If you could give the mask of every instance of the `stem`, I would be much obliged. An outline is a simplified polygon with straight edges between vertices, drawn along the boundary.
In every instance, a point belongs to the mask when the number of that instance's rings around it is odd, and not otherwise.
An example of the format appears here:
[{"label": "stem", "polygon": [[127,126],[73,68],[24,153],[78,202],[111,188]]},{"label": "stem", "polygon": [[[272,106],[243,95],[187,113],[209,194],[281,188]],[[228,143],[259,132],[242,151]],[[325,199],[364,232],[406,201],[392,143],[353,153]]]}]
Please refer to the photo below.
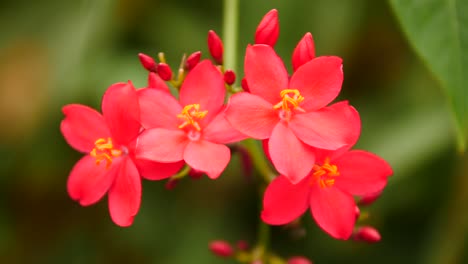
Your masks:
[{"label": "stem", "polygon": [[266,184],[270,183],[274,178],[276,175],[272,170],[269,165],[258,141],[252,139],[248,139],[244,141],[243,140],[243,144],[248,151],[252,159],[252,162],[255,167],[260,174],[262,178]]},{"label": "stem", "polygon": [[223,31],[224,53],[224,63],[225,69],[231,69],[235,72],[237,72],[236,55],[237,57],[237,43],[238,29],[239,7],[239,0],[224,0],[223,18]]}]

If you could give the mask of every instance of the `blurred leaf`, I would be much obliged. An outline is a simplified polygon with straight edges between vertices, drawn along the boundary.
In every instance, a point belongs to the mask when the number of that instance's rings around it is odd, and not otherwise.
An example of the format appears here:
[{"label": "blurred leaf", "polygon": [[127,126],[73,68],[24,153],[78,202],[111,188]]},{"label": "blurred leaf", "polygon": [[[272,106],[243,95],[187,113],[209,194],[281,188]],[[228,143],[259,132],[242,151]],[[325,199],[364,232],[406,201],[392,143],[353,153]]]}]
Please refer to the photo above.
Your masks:
[{"label": "blurred leaf", "polygon": [[466,142],[466,133],[468,125],[467,110],[467,103],[468,97],[466,87],[464,87],[468,80],[468,39],[468,1],[462,0],[429,0],[425,1],[413,0],[389,0],[409,40],[417,52],[422,58],[438,80],[439,80],[446,94],[451,105],[457,129],[458,142],[458,146],[461,151],[464,151]]}]

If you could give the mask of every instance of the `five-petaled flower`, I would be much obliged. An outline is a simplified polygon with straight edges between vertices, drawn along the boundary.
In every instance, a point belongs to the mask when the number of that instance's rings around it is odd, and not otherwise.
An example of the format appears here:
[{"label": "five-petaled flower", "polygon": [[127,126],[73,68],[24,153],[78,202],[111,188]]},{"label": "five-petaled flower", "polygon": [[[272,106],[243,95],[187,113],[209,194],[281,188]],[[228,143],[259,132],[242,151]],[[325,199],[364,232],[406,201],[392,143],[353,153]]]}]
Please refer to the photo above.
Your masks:
[{"label": "five-petaled flower", "polygon": [[77,201],[84,207],[95,203],[99,200],[108,192],[108,201],[111,218],[117,225],[128,226],[132,224],[133,220],[139,209],[141,198],[141,182],[140,175],[148,179],[164,179],[174,174],[183,166],[183,162],[165,164],[135,159],[134,152],[136,140],[141,128],[140,121],[140,109],[137,94],[131,83],[118,83],[109,87],[103,97],[102,104],[102,115],[93,109],[83,105],[75,104],[66,105],[63,109],[66,118],[61,122],[61,131],[67,142],[75,149],[86,154],[73,168],[68,179],[67,186],[68,192],[71,198]]},{"label": "five-petaled flower", "polygon": [[290,79],[282,61],[271,47],[266,45],[254,45],[247,48],[244,67],[245,71],[245,77],[249,87],[250,93],[245,92],[233,95],[230,99],[226,112],[226,117],[233,127],[242,133],[256,139],[269,139],[269,148],[272,162],[276,169],[293,183],[298,183],[309,173],[315,161],[314,147],[325,149],[335,149],[348,145],[356,132],[354,127],[361,122],[357,111],[346,103],[342,103],[326,106],[339,94],[343,79],[342,62],[340,58],[331,56],[325,57],[317,57],[300,66],[294,73]]},{"label": "five-petaled flower", "polygon": [[239,141],[246,137],[233,129],[224,116],[224,101],[225,93],[224,78],[222,74],[208,59],[199,63],[188,74],[180,90],[179,102],[169,94],[155,89],[143,89],[139,91],[139,95],[143,126],[146,130],[140,135],[136,152],[137,158],[161,162],[175,162],[183,160],[194,169],[206,173],[210,178],[215,179],[220,175],[227,165],[230,159],[230,150],[225,144]]}]

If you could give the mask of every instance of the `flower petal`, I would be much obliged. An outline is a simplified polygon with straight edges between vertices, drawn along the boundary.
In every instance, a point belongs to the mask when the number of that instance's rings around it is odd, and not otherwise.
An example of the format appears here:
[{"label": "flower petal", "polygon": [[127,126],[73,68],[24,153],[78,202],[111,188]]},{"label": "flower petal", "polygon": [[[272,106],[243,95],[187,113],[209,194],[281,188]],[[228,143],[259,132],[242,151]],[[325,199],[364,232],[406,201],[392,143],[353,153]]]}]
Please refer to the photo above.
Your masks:
[{"label": "flower petal", "polygon": [[273,109],[273,105],[258,96],[243,92],[232,96],[229,101],[225,114],[228,121],[233,127],[242,133],[256,139],[262,139],[269,138],[275,126],[279,121],[277,111]]},{"label": "flower petal", "polygon": [[176,117],[181,112],[182,108],[177,100],[170,94],[166,92],[161,91],[154,89],[139,89],[137,93],[139,100],[140,111],[141,119],[141,124],[145,129],[152,128],[162,128],[173,129],[177,128],[182,121]]},{"label": "flower petal", "polygon": [[289,124],[295,135],[305,143],[316,148],[334,150],[344,146],[350,146],[354,144],[360,132],[360,118],[355,109],[346,102],[340,102],[329,107],[325,107],[317,111],[310,112],[305,114],[298,114],[293,117]]},{"label": "flower petal", "polygon": [[184,81],[180,90],[180,105],[185,106],[191,104],[200,104],[200,108],[202,111],[207,110],[208,112],[207,116],[203,119],[203,122],[209,122],[221,109],[223,105],[226,91],[224,84],[224,78],[221,72],[208,60],[204,60],[198,64],[189,72]]},{"label": "flower petal", "polygon": [[294,185],[306,177],[311,171],[315,161],[315,156],[312,148],[302,143],[284,123],[279,123],[274,129],[268,144],[269,144],[268,148],[272,162],[276,169],[290,180]]},{"label": "flower petal", "polygon": [[67,183],[67,189],[68,193],[72,199],[78,201],[83,206],[87,206],[95,203],[101,199],[108,190],[117,174],[122,159],[115,159],[110,167],[106,169],[106,163],[102,162],[101,164],[97,165],[94,158],[88,155],[86,155],[75,164],[69,176]]},{"label": "flower petal", "polygon": [[289,223],[293,221],[302,215],[306,211],[309,206],[309,201],[310,187],[308,177],[296,184],[292,184],[285,176],[281,175],[273,180],[268,186],[265,191],[263,201],[263,209],[261,213],[261,217],[264,222],[271,225],[281,225]]},{"label": "flower petal", "polygon": [[298,89],[304,98],[304,100],[301,105],[302,108],[308,111],[319,109],[329,104],[339,94],[343,80],[342,62],[342,58],[331,56],[325,56],[321,57],[318,57],[310,61],[298,68],[291,78],[289,86],[292,89]]},{"label": "flower petal", "polygon": [[311,212],[313,217],[317,223],[323,230],[336,239],[347,239],[351,236],[354,226],[356,217],[355,212],[355,203],[352,196],[339,190],[339,189],[332,187],[328,187],[322,188],[317,185],[314,185],[311,190],[310,199]]},{"label": "flower petal", "polygon": [[214,143],[226,144],[231,143],[238,142],[247,138],[247,136],[241,133],[237,130],[233,128],[233,127],[227,120],[224,112],[220,112],[208,125],[203,131],[203,134],[205,139]]},{"label": "flower petal", "polygon": [[245,72],[245,77],[248,83],[249,90],[253,94],[260,96],[272,104],[276,104],[281,101],[280,91],[288,88],[288,74],[284,65],[281,59],[269,45],[260,45],[247,46],[244,66]]},{"label": "flower petal", "polygon": [[128,156],[123,160],[116,178],[109,191],[108,200],[110,215],[115,224],[123,227],[130,226],[133,222],[133,220],[139,209],[141,200],[141,180],[137,169],[132,160]]},{"label": "flower petal", "polygon": [[364,195],[381,192],[387,183],[387,177],[391,176],[393,172],[389,164],[383,159],[372,153],[360,150],[353,150],[344,154],[334,161],[335,164],[338,168],[340,175],[336,177],[335,186],[354,195]]},{"label": "flower petal", "polygon": [[159,162],[175,162],[183,160],[183,153],[185,148],[188,143],[188,139],[184,132],[180,130],[171,130],[160,128],[155,128],[146,130],[140,134],[135,151],[135,156],[137,159],[141,159]]},{"label": "flower petal", "polygon": [[103,97],[102,108],[103,115],[111,132],[113,139],[119,144],[126,145],[137,136],[140,130],[140,112],[137,94],[135,89],[131,83],[118,83],[113,85],[108,88]]},{"label": "flower petal", "polygon": [[148,76],[148,84],[147,88],[152,88],[161,91],[165,92],[170,93],[170,91],[165,81],[161,79],[158,74],[154,72],[150,72]]},{"label": "flower petal", "polygon": [[62,110],[66,118],[61,122],[60,128],[63,135],[68,144],[72,146],[76,150],[87,153],[91,151],[94,147],[94,144],[97,139],[110,137],[110,132],[101,114],[93,109],[83,105],[75,104],[71,104],[63,107]]},{"label": "flower petal", "polygon": [[134,162],[138,169],[140,175],[144,178],[150,180],[160,180],[168,178],[172,176],[178,172],[183,166],[186,163],[182,161],[171,163],[163,163],[146,160],[139,159],[135,159]]},{"label": "flower petal", "polygon": [[229,162],[230,158],[230,152],[229,148],[224,145],[214,143],[204,140],[200,140],[198,141],[191,141],[187,146],[184,153],[184,159],[187,163],[191,167],[196,170],[204,172],[212,179],[217,179],[226,167]]}]

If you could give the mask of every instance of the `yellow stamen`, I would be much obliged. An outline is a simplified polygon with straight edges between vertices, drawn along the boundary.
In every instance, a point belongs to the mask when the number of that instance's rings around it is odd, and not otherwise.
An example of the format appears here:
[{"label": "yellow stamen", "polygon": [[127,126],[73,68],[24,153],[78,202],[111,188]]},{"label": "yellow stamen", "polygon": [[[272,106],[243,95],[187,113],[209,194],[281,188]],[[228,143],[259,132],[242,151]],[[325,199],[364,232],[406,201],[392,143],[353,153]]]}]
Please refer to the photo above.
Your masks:
[{"label": "yellow stamen", "polygon": [[182,109],[181,113],[177,115],[177,117],[183,119],[184,121],[180,126],[179,124],[178,128],[182,129],[190,125],[198,131],[202,130],[198,122],[200,120],[206,116],[208,112],[207,110],[203,111],[200,111],[200,105],[198,104],[191,104],[186,106]]},{"label": "yellow stamen", "polygon": [[112,159],[115,157],[121,156],[122,154],[122,150],[116,149],[114,147],[111,138],[107,138],[107,140],[103,138],[99,138],[99,139],[95,141],[95,147],[90,153],[90,155],[96,159],[96,164],[99,165],[104,159],[106,162],[106,168],[109,168],[112,163]]},{"label": "yellow stamen", "polygon": [[329,177],[335,177],[340,175],[338,168],[336,165],[330,164],[330,159],[327,157],[324,162],[322,166],[316,165],[313,166],[314,173],[313,174],[313,182],[314,182],[318,181],[321,188],[330,187],[334,185],[335,181],[336,180]]},{"label": "yellow stamen", "polygon": [[299,110],[297,111],[305,112],[305,110],[300,107],[300,103],[304,100],[304,98],[297,89],[285,89],[280,92],[280,96],[282,97],[282,101],[281,101],[272,107],[275,109],[279,109],[280,108],[285,111],[290,111],[294,109]]}]

